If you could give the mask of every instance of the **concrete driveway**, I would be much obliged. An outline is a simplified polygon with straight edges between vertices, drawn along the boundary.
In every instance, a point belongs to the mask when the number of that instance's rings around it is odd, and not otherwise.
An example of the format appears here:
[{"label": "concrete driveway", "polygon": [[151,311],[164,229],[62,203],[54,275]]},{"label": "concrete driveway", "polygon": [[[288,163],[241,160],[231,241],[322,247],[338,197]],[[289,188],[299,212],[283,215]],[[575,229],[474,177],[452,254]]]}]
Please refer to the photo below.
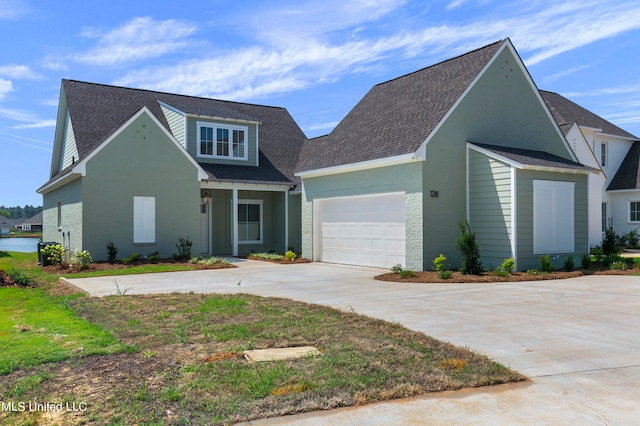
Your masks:
[{"label": "concrete driveway", "polygon": [[72,284],[96,296],[117,293],[116,282],[121,291],[131,294],[180,291],[233,293],[238,292],[284,297],[336,307],[396,322],[429,335],[483,353],[531,378],[527,383],[444,393],[410,399],[259,421],[251,424],[343,425],[496,424],[608,424],[627,425],[640,423],[640,277],[614,276],[589,276],[569,280],[490,284],[414,284],[388,283],[372,280],[373,276],[384,271],[376,269],[322,264],[277,265],[264,262],[242,261],[237,269],[184,272],[70,280]]}]

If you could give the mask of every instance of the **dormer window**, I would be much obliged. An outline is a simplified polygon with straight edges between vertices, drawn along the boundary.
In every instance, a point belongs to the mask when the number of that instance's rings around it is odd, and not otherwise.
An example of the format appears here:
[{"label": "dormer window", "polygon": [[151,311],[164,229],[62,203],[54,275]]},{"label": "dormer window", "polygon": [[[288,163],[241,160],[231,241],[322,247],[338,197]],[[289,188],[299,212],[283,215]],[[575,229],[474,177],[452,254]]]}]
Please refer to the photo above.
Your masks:
[{"label": "dormer window", "polygon": [[223,125],[215,123],[198,122],[198,157],[236,159],[247,160],[247,146],[248,128],[244,126],[227,125]]}]

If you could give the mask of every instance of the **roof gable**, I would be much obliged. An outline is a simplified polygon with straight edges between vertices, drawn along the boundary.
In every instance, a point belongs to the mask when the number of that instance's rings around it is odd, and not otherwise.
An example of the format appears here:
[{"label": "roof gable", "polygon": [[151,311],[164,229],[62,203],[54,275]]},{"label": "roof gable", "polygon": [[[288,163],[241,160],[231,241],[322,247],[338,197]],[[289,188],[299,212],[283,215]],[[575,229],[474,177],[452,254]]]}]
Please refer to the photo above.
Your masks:
[{"label": "roof gable", "polygon": [[425,140],[441,121],[465,91],[505,42],[499,41],[484,47],[412,73],[374,86],[337,126],[328,136],[309,142],[309,154],[302,158],[298,169],[302,171],[369,161],[411,153],[417,151]]},{"label": "roof gable", "polygon": [[621,190],[640,189],[640,141],[636,141],[632,145],[609,185],[607,189],[608,191],[615,190]]},{"label": "roof gable", "polygon": [[599,116],[564,97],[556,93],[542,90],[540,92],[542,96],[558,125],[570,124],[576,122],[579,126],[600,129],[604,133],[616,136],[638,140],[638,138]]}]

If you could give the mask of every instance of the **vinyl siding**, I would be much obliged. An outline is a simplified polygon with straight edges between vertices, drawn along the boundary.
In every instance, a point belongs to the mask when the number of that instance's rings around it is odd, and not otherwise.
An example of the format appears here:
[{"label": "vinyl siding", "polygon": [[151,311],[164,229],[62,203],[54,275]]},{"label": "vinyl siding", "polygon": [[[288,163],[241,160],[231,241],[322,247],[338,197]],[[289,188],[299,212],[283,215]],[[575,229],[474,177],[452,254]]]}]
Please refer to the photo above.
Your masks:
[{"label": "vinyl siding", "polygon": [[485,269],[494,269],[502,263],[505,259],[513,256],[511,246],[512,235],[511,166],[495,160],[473,150],[469,150],[469,222],[472,230],[476,232],[476,237],[480,250],[482,262]]},{"label": "vinyl siding", "polygon": [[171,109],[161,105],[162,110],[169,125],[171,132],[176,139],[181,145],[186,147],[185,142],[185,116]]},{"label": "vinyl siding", "polygon": [[527,170],[518,170],[516,179],[517,189],[517,222],[518,226],[517,235],[518,269],[522,270],[533,269],[538,269],[541,255],[533,253],[533,180],[542,180],[576,182],[574,190],[574,210],[575,214],[574,227],[574,253],[548,253],[557,268],[561,268],[565,259],[571,254],[574,258],[574,264],[579,265],[581,254],[587,252],[589,248],[588,235],[588,199],[587,176],[582,175],[542,172]]},{"label": "vinyl siding", "polygon": [[[83,249],[83,208],[82,195],[83,187],[81,179],[77,179],[60,188],[43,195],[43,241],[48,242],[56,242],[62,245],[67,249],[74,251]],[[60,230],[58,230],[58,203],[60,203],[61,213],[61,217]]]},{"label": "vinyl siding", "polygon": [[75,137],[72,124],[68,110],[67,112],[65,122],[64,130],[61,153],[61,157],[60,166],[58,171],[62,170],[71,165],[78,160],[78,152],[76,144]]}]

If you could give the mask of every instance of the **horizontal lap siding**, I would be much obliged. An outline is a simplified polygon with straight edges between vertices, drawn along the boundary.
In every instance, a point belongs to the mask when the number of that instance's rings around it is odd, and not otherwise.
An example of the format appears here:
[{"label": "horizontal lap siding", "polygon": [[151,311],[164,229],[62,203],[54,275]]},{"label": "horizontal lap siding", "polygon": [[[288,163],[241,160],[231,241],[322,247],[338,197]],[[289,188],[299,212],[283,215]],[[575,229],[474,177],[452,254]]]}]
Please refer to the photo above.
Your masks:
[{"label": "horizontal lap siding", "polygon": [[500,265],[505,259],[511,257],[512,220],[511,197],[511,167],[470,149],[469,154],[469,220],[471,228],[475,232],[483,264],[486,269],[493,269]]},{"label": "horizontal lap siding", "polygon": [[76,142],[72,124],[69,113],[67,112],[65,123],[64,135],[63,139],[62,148],[62,159],[60,163],[60,171],[71,165],[78,160],[78,154]]},{"label": "horizontal lap siding", "polygon": [[182,115],[166,107],[162,106],[162,110],[169,125],[171,132],[175,138],[181,145],[186,147],[185,142],[185,119],[184,115]]}]

